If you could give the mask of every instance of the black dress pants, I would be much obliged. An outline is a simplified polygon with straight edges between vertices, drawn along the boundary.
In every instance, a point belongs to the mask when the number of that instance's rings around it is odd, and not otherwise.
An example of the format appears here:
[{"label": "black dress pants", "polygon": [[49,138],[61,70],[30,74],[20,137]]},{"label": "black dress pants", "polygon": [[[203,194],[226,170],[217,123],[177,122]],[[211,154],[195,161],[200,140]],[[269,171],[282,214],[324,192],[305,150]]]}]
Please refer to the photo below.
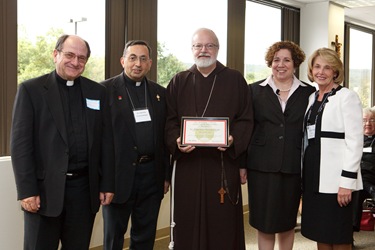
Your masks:
[{"label": "black dress pants", "polygon": [[78,178],[66,181],[65,197],[64,202],[64,207],[62,213],[56,217],[49,217],[34,213],[24,212],[24,250],[51,250],[58,249],[59,243],[61,243],[61,250],[88,250],[90,243],[95,214],[91,212],[91,208],[88,176]]},{"label": "black dress pants", "polygon": [[124,236],[127,230],[129,219],[131,215],[130,250],[152,250],[154,245],[158,216],[162,197],[157,187],[153,162],[147,163],[137,166],[132,193],[130,198],[126,203],[118,204],[112,202],[110,205],[102,207],[104,223],[104,250],[123,250]]}]

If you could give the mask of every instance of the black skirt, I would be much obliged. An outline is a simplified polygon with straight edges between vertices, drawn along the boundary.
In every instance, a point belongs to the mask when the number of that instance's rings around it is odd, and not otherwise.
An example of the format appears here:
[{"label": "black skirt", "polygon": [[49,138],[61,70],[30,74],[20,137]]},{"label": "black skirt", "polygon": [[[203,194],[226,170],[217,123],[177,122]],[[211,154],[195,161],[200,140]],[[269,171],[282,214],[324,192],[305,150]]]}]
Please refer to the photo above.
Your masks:
[{"label": "black skirt", "polygon": [[301,226],[301,233],[305,237],[320,243],[331,244],[352,244],[353,234],[352,218],[353,210],[352,212],[353,206],[352,201],[347,207],[340,207],[337,200],[337,193],[333,194],[326,194],[317,192],[319,177],[319,160],[315,153],[315,145],[310,144],[306,151],[304,160],[303,177],[302,211]]},{"label": "black skirt", "polygon": [[300,174],[269,173],[251,170],[248,170],[248,184],[249,206],[250,213],[249,222],[251,226],[264,233],[273,234],[288,231],[295,228],[297,215],[301,194],[301,181]]}]

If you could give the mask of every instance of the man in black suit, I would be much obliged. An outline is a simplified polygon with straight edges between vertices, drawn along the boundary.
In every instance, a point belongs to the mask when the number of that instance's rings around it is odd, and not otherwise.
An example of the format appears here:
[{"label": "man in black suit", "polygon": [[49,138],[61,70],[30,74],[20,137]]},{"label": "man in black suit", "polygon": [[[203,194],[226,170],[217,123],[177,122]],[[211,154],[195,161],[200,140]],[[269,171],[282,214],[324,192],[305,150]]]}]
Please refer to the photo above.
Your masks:
[{"label": "man in black suit", "polygon": [[104,229],[104,250],[118,250],[123,249],[124,239],[130,215],[132,224],[131,231],[130,249],[152,250],[155,238],[157,222],[161,201],[169,186],[169,157],[164,142],[164,130],[166,115],[165,88],[150,80],[144,76],[149,72],[152,63],[151,56],[151,49],[146,41],[134,40],[127,43],[120,61],[124,69],[122,73],[103,82],[107,89],[108,98],[111,112],[114,135],[116,170],[116,182],[115,196],[111,205],[103,207]]},{"label": "man in black suit", "polygon": [[100,205],[109,205],[114,195],[114,160],[113,137],[109,111],[104,87],[97,83],[81,76],[90,55],[90,48],[88,43],[80,37],[72,35],[63,35],[58,39],[53,54],[55,70],[48,74],[23,82],[19,87],[15,101],[13,113],[13,121],[11,133],[11,155],[17,188],[18,198],[24,211],[24,249],[57,249],[60,241],[63,249],[68,250],[87,250],[89,246],[95,217]]}]

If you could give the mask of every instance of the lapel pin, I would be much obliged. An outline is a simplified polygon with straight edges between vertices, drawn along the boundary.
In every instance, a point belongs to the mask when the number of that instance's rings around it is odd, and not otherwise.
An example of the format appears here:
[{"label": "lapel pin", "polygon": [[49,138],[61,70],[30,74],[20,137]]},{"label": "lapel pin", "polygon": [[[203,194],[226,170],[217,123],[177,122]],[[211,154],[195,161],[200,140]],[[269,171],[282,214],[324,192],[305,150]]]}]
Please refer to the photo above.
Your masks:
[{"label": "lapel pin", "polygon": [[122,100],[122,96],[118,96],[118,100]]},{"label": "lapel pin", "polygon": [[160,97],[157,93],[156,97],[158,101],[160,101]]}]

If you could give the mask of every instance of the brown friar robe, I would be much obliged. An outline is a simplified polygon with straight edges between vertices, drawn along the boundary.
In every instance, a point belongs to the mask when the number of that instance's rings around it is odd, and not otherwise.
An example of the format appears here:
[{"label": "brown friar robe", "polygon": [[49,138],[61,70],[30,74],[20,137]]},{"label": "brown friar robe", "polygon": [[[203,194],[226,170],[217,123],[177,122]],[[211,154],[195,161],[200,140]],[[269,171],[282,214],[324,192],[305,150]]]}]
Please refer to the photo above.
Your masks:
[{"label": "brown friar robe", "polygon": [[[243,215],[239,168],[246,168],[244,157],[251,136],[253,125],[253,114],[248,86],[241,73],[217,62],[215,70],[205,78],[198,70],[194,64],[189,70],[178,73],[169,83],[166,96],[168,111],[166,126],[166,141],[173,157],[177,162],[175,170],[175,180],[173,188],[174,202],[173,218],[175,225],[173,232],[174,246],[176,250],[245,250]],[[175,141],[180,135],[181,116],[203,117],[229,117],[229,133],[234,139],[233,145],[223,153],[223,162],[221,158],[221,152],[215,147],[198,147],[188,154],[180,152]],[[227,183],[228,191],[224,196],[224,203],[220,202],[220,196],[218,192],[222,186],[225,190],[223,182]],[[209,97],[212,90],[211,99]]]}]

